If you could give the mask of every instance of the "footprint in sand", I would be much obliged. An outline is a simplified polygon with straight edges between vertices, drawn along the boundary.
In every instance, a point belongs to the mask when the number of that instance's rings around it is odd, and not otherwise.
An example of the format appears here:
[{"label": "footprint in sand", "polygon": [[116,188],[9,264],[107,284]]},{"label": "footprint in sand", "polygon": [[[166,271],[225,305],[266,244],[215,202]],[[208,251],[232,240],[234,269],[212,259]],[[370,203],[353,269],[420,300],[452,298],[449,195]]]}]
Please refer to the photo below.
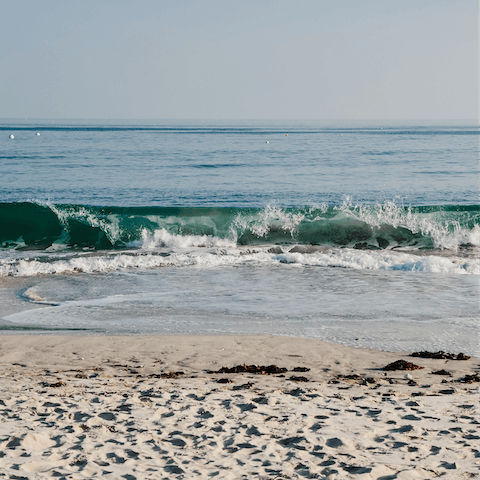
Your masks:
[{"label": "footprint in sand", "polygon": [[46,450],[56,445],[56,442],[46,435],[29,433],[30,434],[26,434],[20,442],[20,445],[27,450]]}]

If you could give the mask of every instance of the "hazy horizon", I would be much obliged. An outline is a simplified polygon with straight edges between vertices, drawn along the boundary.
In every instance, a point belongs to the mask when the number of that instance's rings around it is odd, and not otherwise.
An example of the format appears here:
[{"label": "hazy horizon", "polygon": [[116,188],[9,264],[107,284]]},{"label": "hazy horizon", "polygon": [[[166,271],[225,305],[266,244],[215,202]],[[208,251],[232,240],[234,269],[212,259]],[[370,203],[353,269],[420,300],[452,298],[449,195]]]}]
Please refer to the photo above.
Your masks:
[{"label": "hazy horizon", "polygon": [[116,1],[69,3],[53,0],[42,2],[22,0],[2,5],[0,28],[0,118],[118,120],[178,120],[194,119],[199,121],[308,120],[334,121],[353,120],[381,121],[394,120],[477,120],[479,99],[478,84],[478,0],[433,0],[396,2],[387,0],[344,1],[306,0],[301,2],[275,1],[227,3],[218,0],[175,2],[141,0],[135,3]]},{"label": "hazy horizon", "polygon": [[63,122],[68,121],[91,122],[156,122],[160,123],[179,122],[222,122],[226,123],[231,122],[245,122],[256,123],[265,122],[280,123],[284,122],[299,123],[313,123],[317,122],[322,123],[385,123],[383,124],[404,122],[424,124],[430,122],[431,124],[456,123],[471,123],[478,124],[478,118],[439,118],[433,119],[423,118],[395,118],[379,119],[357,118],[353,119],[345,118],[333,118],[329,119],[315,118],[297,118],[293,119],[283,118],[258,118],[254,119],[242,118],[99,118],[90,118],[48,117],[38,118],[32,117],[28,118],[20,117],[0,117],[0,123],[11,121],[11,120],[27,122],[34,121],[59,121]]}]

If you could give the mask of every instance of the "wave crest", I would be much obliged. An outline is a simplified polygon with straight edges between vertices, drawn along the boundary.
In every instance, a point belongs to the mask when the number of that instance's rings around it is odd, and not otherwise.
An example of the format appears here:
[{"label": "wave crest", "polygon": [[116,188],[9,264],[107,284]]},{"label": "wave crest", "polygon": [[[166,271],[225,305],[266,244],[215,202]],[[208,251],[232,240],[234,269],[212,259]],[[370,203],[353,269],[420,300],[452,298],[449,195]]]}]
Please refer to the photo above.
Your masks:
[{"label": "wave crest", "polygon": [[298,208],[285,208],[271,205],[261,209],[246,208],[120,207],[100,207],[80,205],[59,205],[26,203],[0,204],[0,246],[2,250],[14,249],[51,251],[91,249],[96,250],[115,250],[129,248],[143,248],[230,247],[234,245],[251,245],[268,244],[289,245],[294,244],[386,250],[401,247],[421,249],[456,249],[465,245],[480,246],[480,206],[451,206],[407,207],[390,202],[372,206],[354,204],[348,199],[341,205]]}]

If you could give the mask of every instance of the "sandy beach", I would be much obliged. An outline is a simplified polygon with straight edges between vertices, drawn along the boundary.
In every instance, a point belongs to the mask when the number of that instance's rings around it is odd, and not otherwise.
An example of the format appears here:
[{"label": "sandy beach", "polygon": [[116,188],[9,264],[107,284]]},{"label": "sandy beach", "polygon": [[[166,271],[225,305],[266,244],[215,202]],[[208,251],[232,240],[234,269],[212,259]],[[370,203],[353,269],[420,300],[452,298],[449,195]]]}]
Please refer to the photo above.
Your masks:
[{"label": "sandy beach", "polygon": [[[345,347],[316,340],[270,336],[247,337],[203,336],[111,336],[3,335],[0,342],[0,477],[16,479],[61,478],[123,478],[127,479],[192,478],[279,478],[377,479],[478,478],[479,440],[478,417],[478,359],[459,360],[411,357],[409,352],[383,352]],[[399,359],[424,368],[413,370],[382,370]],[[227,373],[235,366],[237,373]]]}]

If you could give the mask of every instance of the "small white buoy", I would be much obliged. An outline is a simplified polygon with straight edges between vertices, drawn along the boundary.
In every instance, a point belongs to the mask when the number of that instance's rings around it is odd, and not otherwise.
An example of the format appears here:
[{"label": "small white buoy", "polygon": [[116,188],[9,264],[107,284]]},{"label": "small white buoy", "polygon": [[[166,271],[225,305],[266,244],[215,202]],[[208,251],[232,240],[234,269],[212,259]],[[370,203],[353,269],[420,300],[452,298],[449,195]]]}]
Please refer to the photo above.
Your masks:
[{"label": "small white buoy", "polygon": [[10,139],[14,139],[14,135],[12,134],[10,134],[9,137]]},{"label": "small white buoy", "polygon": [[35,134],[38,136],[40,136],[40,133],[38,132]]},{"label": "small white buoy", "polygon": [[267,144],[269,144],[269,141],[266,141]]},{"label": "small white buoy", "polygon": [[343,133],[340,135],[343,136]]}]

